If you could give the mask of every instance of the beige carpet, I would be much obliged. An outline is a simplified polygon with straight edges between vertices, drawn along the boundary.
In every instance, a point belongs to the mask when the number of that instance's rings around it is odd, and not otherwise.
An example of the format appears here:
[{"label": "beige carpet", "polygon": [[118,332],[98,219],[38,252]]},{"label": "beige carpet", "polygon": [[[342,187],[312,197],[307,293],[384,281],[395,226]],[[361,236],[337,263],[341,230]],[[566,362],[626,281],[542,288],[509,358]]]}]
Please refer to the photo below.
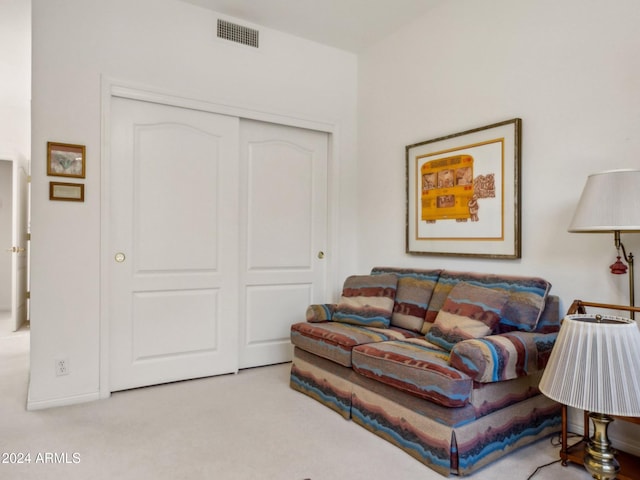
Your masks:
[{"label": "beige carpet", "polygon": [[[288,387],[288,364],[245,370],[239,374],[183,382],[117,393],[107,400],[78,405],[31,412],[25,410],[28,379],[28,330],[0,338],[0,452],[4,461],[12,460],[8,454],[30,453],[31,464],[0,464],[0,479],[66,479],[110,479],[321,480],[434,480],[443,478],[395,447]],[[538,466],[558,459],[558,448],[544,440],[517,452],[467,478],[498,480],[526,480]],[[585,480],[591,478],[581,467],[555,464],[540,470],[534,480]]]}]

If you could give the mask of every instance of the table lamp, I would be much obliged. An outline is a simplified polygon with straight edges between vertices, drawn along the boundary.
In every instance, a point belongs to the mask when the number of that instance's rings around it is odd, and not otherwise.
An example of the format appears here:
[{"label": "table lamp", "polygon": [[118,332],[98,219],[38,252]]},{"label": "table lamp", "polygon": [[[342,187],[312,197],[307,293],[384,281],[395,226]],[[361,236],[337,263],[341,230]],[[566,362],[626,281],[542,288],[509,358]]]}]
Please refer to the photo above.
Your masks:
[{"label": "table lamp", "polygon": [[[634,290],[634,284],[633,253],[627,253],[620,237],[620,232],[640,232],[640,170],[627,169],[606,171],[589,176],[570,225],[567,231],[582,233],[614,233],[614,244],[618,252],[617,261],[610,267],[613,274],[624,274],[628,270],[621,260],[620,251],[622,249],[622,256],[629,266],[629,287],[630,305],[635,307]],[[631,318],[634,318],[634,312],[631,312]]]},{"label": "table lamp", "polygon": [[615,479],[620,469],[607,435],[607,430],[613,416],[640,416],[640,331],[635,321],[617,316],[586,314],[576,314],[565,317],[539,385],[540,391],[548,397],[562,404],[589,412],[594,427],[593,434],[585,448],[584,466],[594,479],[605,480]]}]

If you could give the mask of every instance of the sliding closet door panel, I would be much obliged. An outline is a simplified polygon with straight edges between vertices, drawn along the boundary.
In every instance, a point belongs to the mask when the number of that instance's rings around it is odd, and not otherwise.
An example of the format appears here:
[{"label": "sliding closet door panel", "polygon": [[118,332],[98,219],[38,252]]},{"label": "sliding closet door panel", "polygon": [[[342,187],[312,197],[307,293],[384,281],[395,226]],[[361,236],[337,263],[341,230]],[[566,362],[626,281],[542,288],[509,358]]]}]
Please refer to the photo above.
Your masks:
[{"label": "sliding closet door panel", "polygon": [[241,187],[241,237],[240,272],[241,288],[240,367],[247,367],[289,361],[292,351],[289,338],[291,324],[303,319],[306,308],[309,304],[324,298],[326,272],[323,258],[327,240],[327,194],[328,134],[319,132],[253,121],[242,120],[240,129]]},{"label": "sliding closet door panel", "polygon": [[161,124],[138,127],[136,133],[135,182],[133,195],[135,260],[138,272],[179,271],[217,271],[218,241],[217,234],[220,221],[220,189],[215,187],[220,184],[219,172],[221,160],[217,153],[220,147],[220,138],[212,133],[182,124]]},{"label": "sliding closet door panel", "polygon": [[111,130],[109,179],[110,219],[109,225],[110,249],[113,260],[110,264],[110,305],[109,309],[110,385],[112,391],[147,385],[237,371],[238,267],[238,119],[231,117],[171,106],[114,97],[111,107]]},{"label": "sliding closet door panel", "polygon": [[313,207],[312,198],[314,174],[314,150],[305,150],[294,144],[274,142],[253,142],[249,148],[248,177],[248,213],[247,224],[248,230],[247,267],[250,271],[292,269],[302,269],[309,270],[312,266],[310,246],[313,227]]}]

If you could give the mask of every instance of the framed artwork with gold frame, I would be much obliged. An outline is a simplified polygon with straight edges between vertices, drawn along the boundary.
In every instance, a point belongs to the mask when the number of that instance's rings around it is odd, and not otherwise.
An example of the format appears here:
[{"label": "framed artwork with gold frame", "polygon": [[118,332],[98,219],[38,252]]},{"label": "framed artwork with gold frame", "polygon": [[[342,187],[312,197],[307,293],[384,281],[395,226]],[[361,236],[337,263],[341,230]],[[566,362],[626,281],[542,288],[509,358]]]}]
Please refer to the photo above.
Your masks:
[{"label": "framed artwork with gold frame", "polygon": [[86,158],[86,146],[80,145],[61,143],[47,142],[47,175],[51,176],[55,176],[79,178],[85,178]]},{"label": "framed artwork with gold frame", "polygon": [[406,185],[407,197],[406,220],[406,252],[412,254],[439,255],[512,259],[521,258],[521,230],[520,226],[521,208],[520,174],[521,170],[521,119],[516,118],[510,120],[406,146]]},{"label": "framed artwork with gold frame", "polygon": [[50,182],[49,191],[49,199],[52,200],[69,201],[84,202],[84,184],[57,182]]}]

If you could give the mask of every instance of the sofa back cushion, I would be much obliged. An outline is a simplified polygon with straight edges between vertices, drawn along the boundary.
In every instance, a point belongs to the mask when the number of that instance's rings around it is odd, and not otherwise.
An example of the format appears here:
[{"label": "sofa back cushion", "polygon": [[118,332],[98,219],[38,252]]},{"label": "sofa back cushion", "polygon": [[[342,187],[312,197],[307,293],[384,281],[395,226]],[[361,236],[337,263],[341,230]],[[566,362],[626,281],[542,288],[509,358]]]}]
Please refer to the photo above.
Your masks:
[{"label": "sofa back cushion", "polygon": [[534,331],[545,306],[546,297],[551,287],[550,283],[542,278],[534,277],[458,272],[443,270],[437,282],[427,312],[425,324],[425,334],[435,320],[451,291],[460,281],[508,293],[509,297],[501,311],[498,330],[511,331],[515,330],[526,331]]},{"label": "sofa back cushion", "polygon": [[[559,331],[560,327],[560,320],[561,318],[559,297],[555,295],[549,294],[546,299],[545,306],[536,326],[534,332],[539,333],[554,333]],[[511,326],[500,324],[497,333],[506,333],[514,330]]]},{"label": "sofa back cushion", "polygon": [[392,274],[381,274],[379,275],[356,275],[348,277],[345,281],[341,297],[332,316],[333,321],[363,326],[385,328],[389,327],[397,288],[397,277]]},{"label": "sofa back cushion", "polygon": [[452,289],[439,312],[432,327],[426,335],[427,340],[450,351],[455,344],[461,341],[474,338],[480,338],[491,334],[500,320],[500,313],[509,299],[509,293],[501,290],[483,287],[464,282],[459,282]]},{"label": "sofa back cushion", "polygon": [[423,332],[423,328],[428,305],[430,301],[436,284],[440,275],[441,270],[408,269],[388,267],[376,267],[371,271],[372,275],[393,274],[398,278],[397,290],[390,324],[394,326],[417,332]]}]

